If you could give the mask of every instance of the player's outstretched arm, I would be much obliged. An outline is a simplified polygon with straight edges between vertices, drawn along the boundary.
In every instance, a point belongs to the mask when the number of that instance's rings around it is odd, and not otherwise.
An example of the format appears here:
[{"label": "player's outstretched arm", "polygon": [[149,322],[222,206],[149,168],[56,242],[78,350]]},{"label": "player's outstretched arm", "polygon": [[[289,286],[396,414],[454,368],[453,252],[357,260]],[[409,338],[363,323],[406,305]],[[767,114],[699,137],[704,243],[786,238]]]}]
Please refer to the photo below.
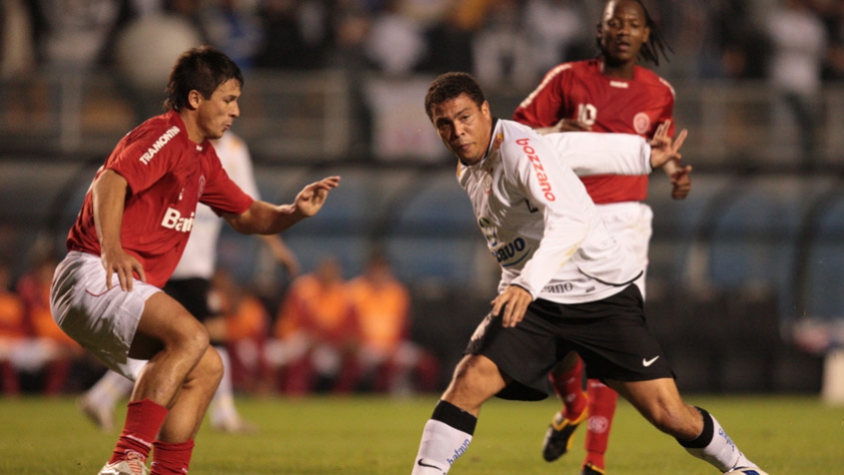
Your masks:
[{"label": "player's outstretched arm", "polygon": [[288,205],[275,205],[262,201],[255,201],[244,213],[238,214],[227,213],[223,214],[224,219],[237,231],[246,234],[277,234],[289,228],[303,219],[313,216],[319,211],[325,202],[330,191],[340,185],[340,176],[332,176],[306,186],[299,193],[293,203]]},{"label": "player's outstretched arm", "polygon": [[121,238],[121,228],[128,183],[126,179],[118,173],[112,170],[105,170],[96,180],[92,187],[92,192],[95,226],[101,249],[101,260],[106,273],[106,285],[109,291],[112,287],[112,274],[117,274],[121,289],[125,291],[132,291],[133,273],[137,273],[141,281],[146,281],[144,270],[139,261],[123,250]]}]

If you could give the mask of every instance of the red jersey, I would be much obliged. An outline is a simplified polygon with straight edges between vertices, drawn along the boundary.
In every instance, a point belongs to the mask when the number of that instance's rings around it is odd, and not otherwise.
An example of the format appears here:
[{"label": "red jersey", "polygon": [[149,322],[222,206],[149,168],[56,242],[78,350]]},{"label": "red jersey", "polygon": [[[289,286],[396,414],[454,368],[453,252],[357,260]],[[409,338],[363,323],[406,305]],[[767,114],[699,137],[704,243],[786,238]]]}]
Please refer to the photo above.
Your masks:
[{"label": "red jersey", "polygon": [[[224,212],[239,214],[245,212],[254,201],[227,176],[209,140],[198,145],[190,141],[183,120],[175,110],[148,120],[133,130],[122,139],[95,176],[95,181],[104,170],[111,169],[127,180],[129,189],[125,203],[121,229],[121,242],[124,250],[139,260],[144,269],[148,283],[161,288],[170,277],[181,256],[193,225],[197,203],[202,202],[219,213]],[[78,217],[68,236],[67,247],[69,251],[79,251],[100,255],[101,250],[94,223],[92,191],[89,189]]]},{"label": "red jersey", "polygon": [[[602,74],[602,61],[598,59],[585,61],[563,63],[550,70],[538,87],[520,105],[514,113],[514,120],[534,128],[551,127],[563,119],[577,119],[592,126],[592,131],[635,134],[651,139],[659,124],[673,117],[674,91],[669,83],[650,70],[635,66],[633,80],[611,78]],[[603,204],[630,201],[643,201],[647,195],[648,176],[599,175],[581,178],[595,204]],[[669,136],[674,134],[673,119]]]}]

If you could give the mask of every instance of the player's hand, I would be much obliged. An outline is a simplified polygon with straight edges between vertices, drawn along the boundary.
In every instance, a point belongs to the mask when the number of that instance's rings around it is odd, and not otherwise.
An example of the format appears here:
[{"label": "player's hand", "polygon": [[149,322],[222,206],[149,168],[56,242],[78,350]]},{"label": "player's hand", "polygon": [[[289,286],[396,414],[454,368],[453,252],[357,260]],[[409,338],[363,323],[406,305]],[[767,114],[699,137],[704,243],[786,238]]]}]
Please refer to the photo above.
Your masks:
[{"label": "player's hand", "polygon": [[669,119],[658,126],[654,136],[649,143],[651,147],[651,165],[653,169],[658,168],[664,165],[671,160],[675,160],[679,162],[683,157],[679,152],[688,134],[687,130],[683,129],[674,141],[668,134],[671,122]]},{"label": "player's hand", "polygon": [[[523,319],[529,305],[533,300],[531,294],[523,288],[515,285],[509,286],[490,303],[493,305],[492,315],[502,317],[502,326],[506,328],[514,327]],[[501,314],[502,308],[504,311],[502,316]]]},{"label": "player's hand", "polygon": [[680,167],[671,173],[670,178],[672,186],[672,190],[671,194],[672,198],[678,200],[686,198],[691,190],[691,181],[690,174],[692,170],[691,164],[684,167]]},{"label": "player's hand", "polygon": [[556,125],[555,123],[554,129],[558,132],[578,132],[591,131],[592,129],[591,125],[585,123],[579,120],[573,119],[562,119]]},{"label": "player's hand", "polygon": [[306,186],[296,197],[294,204],[295,209],[297,213],[304,217],[309,217],[313,216],[320,210],[328,196],[329,191],[339,186],[340,176],[332,176]]},{"label": "player's hand", "polygon": [[112,274],[115,273],[118,277],[121,289],[125,291],[132,291],[134,274],[135,272],[142,282],[146,282],[144,270],[139,261],[127,253],[121,248],[108,248],[101,250],[101,261],[106,273],[106,285],[108,290],[112,290]]}]

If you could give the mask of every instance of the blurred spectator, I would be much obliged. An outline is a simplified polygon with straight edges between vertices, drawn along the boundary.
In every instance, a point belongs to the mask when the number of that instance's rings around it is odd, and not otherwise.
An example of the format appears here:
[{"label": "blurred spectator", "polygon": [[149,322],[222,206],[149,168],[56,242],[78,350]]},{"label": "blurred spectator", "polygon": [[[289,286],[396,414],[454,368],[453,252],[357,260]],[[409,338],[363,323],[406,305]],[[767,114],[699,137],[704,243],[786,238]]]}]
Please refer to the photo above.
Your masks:
[{"label": "blurred spectator", "polygon": [[0,6],[0,78],[7,79],[31,72],[34,66],[34,54],[32,42],[32,27],[28,11],[25,7],[22,0],[6,0]]},{"label": "blurred spectator", "polygon": [[[388,261],[380,255],[374,255],[369,261],[363,274],[348,282],[348,289],[359,346],[357,359],[360,380],[356,385],[357,389],[370,388],[378,392],[388,392],[392,394],[408,394],[417,389],[428,391],[434,390],[437,379],[437,364],[432,356],[408,340],[411,301],[407,288],[394,277]],[[415,384],[412,378],[414,370],[417,377]]]},{"label": "blurred spectator", "polygon": [[286,393],[300,395],[315,390],[332,389],[336,392],[343,393],[352,391],[354,383],[353,357],[355,345],[351,315],[351,304],[340,265],[334,257],[326,257],[321,260],[313,273],[302,275],[293,281],[280,310],[274,329],[275,341],[268,345],[268,360],[277,368],[281,368],[281,388]]},{"label": "blurred spectator", "polygon": [[724,76],[739,79],[762,79],[766,77],[770,45],[766,36],[751,19],[751,7],[745,0],[722,0],[719,4],[719,9],[713,17],[713,34],[717,40]]},{"label": "blurred spectator", "polygon": [[327,54],[326,67],[330,70],[344,72],[351,106],[350,138],[348,151],[350,156],[365,157],[369,155],[371,146],[372,114],[365,97],[365,73],[373,67],[364,53],[364,45],[371,26],[371,20],[365,9],[348,2],[337,7],[332,13],[332,33],[334,40],[333,46]]},{"label": "blurred spectator", "polygon": [[165,95],[161,84],[165,84],[176,58],[183,52],[205,42],[205,38],[198,19],[198,7],[197,0],[168,0],[162,3],[163,9],[157,10],[151,6],[146,7],[144,14],[133,19],[116,35],[114,49],[115,61],[118,73],[123,85],[127,88],[134,107],[137,122],[141,122],[152,116],[162,113]]},{"label": "blurred spectator", "polygon": [[206,320],[206,326],[212,339],[218,341],[224,341],[231,360],[229,370],[232,376],[231,383],[233,387],[256,393],[264,393],[268,388],[267,384],[268,369],[263,356],[265,344],[269,335],[270,317],[262,303],[255,295],[238,284],[227,271],[220,269],[215,273],[209,298],[212,313],[220,316]]},{"label": "blurred spectator", "polygon": [[224,52],[244,71],[248,71],[254,66],[255,58],[261,45],[263,34],[261,22],[257,15],[257,0],[218,0],[207,4],[200,11],[200,19],[210,43]]},{"label": "blurred spectator", "polygon": [[[425,32],[426,43],[429,51],[427,58],[419,69],[436,74],[448,71],[474,71],[474,61],[472,49],[472,37],[480,27],[481,15],[485,11],[485,3],[469,0],[454,2],[446,11],[442,19],[428,27]],[[466,5],[480,3],[484,6],[478,6],[476,12]]]},{"label": "blurred spectator", "polygon": [[323,65],[325,50],[330,39],[327,16],[328,12],[323,3],[316,0],[266,0],[262,6],[260,14],[265,37],[256,57],[256,67],[292,70],[306,70],[315,69]]},{"label": "blurred spectator", "polygon": [[594,25],[589,24],[578,3],[573,0],[529,0],[526,7],[525,18],[525,26],[534,56],[534,69],[537,75],[543,74],[558,64],[570,60],[569,52],[573,49],[582,50],[582,45],[585,41],[594,50]]},{"label": "blurred spectator", "polygon": [[475,62],[474,75],[480,83],[492,88],[501,86],[526,89],[534,83],[539,72],[534,69],[533,53],[524,26],[524,14],[517,0],[498,0],[492,3],[483,26],[473,39],[473,54]]},{"label": "blurred spectator", "polygon": [[828,80],[840,80],[844,79],[844,2],[837,0],[818,0],[815,4],[823,19],[829,40],[823,77]]},{"label": "blurred spectator", "polygon": [[17,372],[13,364],[13,355],[25,345],[28,337],[23,302],[17,295],[10,290],[11,278],[11,270],[6,262],[0,260],[0,386],[6,395],[16,395],[20,393],[20,384]]},{"label": "blurred spectator", "polygon": [[116,25],[124,3],[120,0],[89,0],[82,2],[74,0],[34,0],[27,3],[31,10],[37,40],[36,45],[39,58],[48,66],[63,74],[86,71],[99,61],[106,48],[110,33]]},{"label": "blurred spectator", "polygon": [[43,368],[45,381],[43,387],[44,393],[48,395],[58,395],[67,389],[68,377],[75,360],[83,357],[83,350],[79,345],[62,331],[52,318],[50,306],[50,288],[57,261],[49,254],[38,259],[32,270],[18,280],[17,291],[23,301],[27,323],[31,330],[34,341],[15,356],[16,365],[23,371],[32,372]]},{"label": "blurred spectator", "polygon": [[806,0],[784,0],[771,11],[768,21],[768,29],[773,46],[770,68],[770,81],[781,96],[793,119],[793,124],[799,131],[802,155],[802,166],[807,169],[812,168],[816,162],[815,134],[818,121],[816,107],[821,89],[821,69],[827,41],[824,27],[817,14],[810,10]]},{"label": "blurred spectator", "polygon": [[373,20],[365,45],[365,51],[367,56],[377,67],[381,71],[389,76],[405,76],[411,73],[422,61],[427,52],[427,48],[421,26],[414,18],[404,14],[399,10],[400,0],[387,0],[385,7]]}]

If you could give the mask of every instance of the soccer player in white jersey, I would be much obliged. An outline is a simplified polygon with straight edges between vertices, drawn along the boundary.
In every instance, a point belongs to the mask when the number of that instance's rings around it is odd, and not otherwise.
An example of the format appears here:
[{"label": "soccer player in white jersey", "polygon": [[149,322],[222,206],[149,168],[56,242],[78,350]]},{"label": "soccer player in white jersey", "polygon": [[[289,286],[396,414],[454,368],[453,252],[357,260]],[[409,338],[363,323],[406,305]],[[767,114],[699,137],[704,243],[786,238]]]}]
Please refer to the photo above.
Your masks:
[{"label": "soccer player in white jersey", "polygon": [[[643,272],[636,258],[625,252],[608,232],[583,186],[553,142],[520,123],[493,118],[483,92],[470,74],[449,73],[440,76],[430,85],[425,100],[425,110],[446,147],[458,157],[458,182],[468,193],[481,231],[503,271],[498,295],[492,302],[492,310],[475,331],[450,383],[425,426],[413,468],[412,475],[446,475],[455,461],[469,448],[481,405],[492,396],[521,400],[541,400],[551,393],[547,372],[572,349],[579,353],[595,376],[620,393],[656,428],[674,437],[691,454],[726,472],[749,466],[763,475],[755,464],[746,458],[708,411],[685,404],[678,393],[672,371],[646,324],[639,286]],[[655,166],[678,157],[682,139],[672,142],[664,126],[652,142],[651,161]],[[601,161],[600,151],[608,134],[594,135],[595,161]],[[585,139],[577,145],[588,153],[592,148]],[[629,154],[642,155],[641,147],[630,146]]]},{"label": "soccer player in white jersey", "polygon": [[[205,322],[214,317],[215,311],[209,307],[208,301],[211,282],[216,267],[217,245],[223,222],[209,207],[201,204],[197,206],[193,229],[180,261],[163,290],[180,303],[198,320]],[[134,385],[131,380],[116,372],[109,370],[100,380],[80,397],[77,403],[80,410],[105,432],[113,429],[115,407],[120,400],[130,394]],[[209,408],[211,426],[218,430],[234,433],[254,432],[256,427],[241,417],[234,403],[230,358],[221,337],[210,332],[211,342],[223,361],[224,375]],[[248,195],[255,199],[260,199],[248,146],[241,138],[230,131],[212,142],[222,165],[229,177]],[[278,235],[258,235],[260,239],[278,262],[293,276],[299,273],[299,265],[295,256]],[[144,362],[138,361],[132,366],[136,376],[143,367]]]}]

